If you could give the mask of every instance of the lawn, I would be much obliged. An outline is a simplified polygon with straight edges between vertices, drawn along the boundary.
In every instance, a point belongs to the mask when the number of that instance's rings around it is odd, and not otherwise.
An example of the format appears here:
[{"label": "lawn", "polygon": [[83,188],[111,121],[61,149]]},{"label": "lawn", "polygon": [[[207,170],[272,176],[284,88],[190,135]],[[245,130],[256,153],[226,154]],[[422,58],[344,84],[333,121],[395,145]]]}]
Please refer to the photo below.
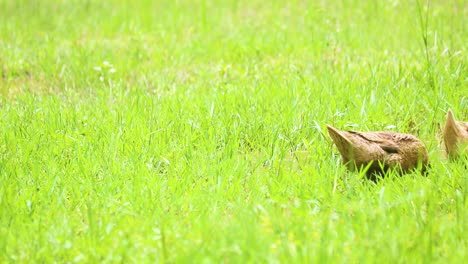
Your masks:
[{"label": "lawn", "polygon": [[[336,0],[332,1],[188,0],[133,1],[117,0],[0,0],[0,262],[5,263],[430,263],[461,263],[468,258],[468,168],[466,159],[450,162],[445,158],[440,136],[448,108],[460,119],[468,121],[468,6],[464,0],[404,1]],[[364,179],[362,173],[347,171],[326,130],[327,123],[341,129],[366,131],[387,130],[413,134],[421,139],[428,149],[431,166],[426,176],[415,173],[399,176],[391,173],[376,183]]]}]

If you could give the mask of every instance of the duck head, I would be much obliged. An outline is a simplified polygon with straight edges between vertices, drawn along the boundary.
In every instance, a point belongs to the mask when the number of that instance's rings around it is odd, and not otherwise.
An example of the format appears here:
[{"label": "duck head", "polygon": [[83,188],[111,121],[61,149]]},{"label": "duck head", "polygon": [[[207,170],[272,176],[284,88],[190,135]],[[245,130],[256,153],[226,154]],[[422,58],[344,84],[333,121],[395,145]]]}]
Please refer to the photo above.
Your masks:
[{"label": "duck head", "polygon": [[447,117],[443,134],[443,139],[447,156],[451,159],[455,159],[459,157],[464,154],[468,154],[468,122],[457,121],[454,116],[450,109],[447,114]]}]

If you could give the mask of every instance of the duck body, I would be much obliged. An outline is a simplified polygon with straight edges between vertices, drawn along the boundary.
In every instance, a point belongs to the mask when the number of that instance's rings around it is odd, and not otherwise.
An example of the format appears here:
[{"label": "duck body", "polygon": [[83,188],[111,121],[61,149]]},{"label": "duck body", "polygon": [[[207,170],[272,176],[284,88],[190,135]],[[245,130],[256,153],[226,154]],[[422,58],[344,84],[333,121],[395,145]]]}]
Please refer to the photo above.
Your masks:
[{"label": "duck body", "polygon": [[448,110],[447,117],[445,127],[443,133],[443,139],[447,156],[451,159],[456,159],[463,155],[468,154],[468,122],[457,121],[454,116],[451,110]]},{"label": "duck body", "polygon": [[422,166],[421,167],[424,172],[428,163],[428,155],[426,147],[418,138],[413,135],[393,132],[382,132],[384,131],[372,132],[341,131],[331,126],[327,125],[328,133],[337,147],[341,155],[343,163],[351,171],[367,168],[367,173],[368,178],[375,179],[377,175],[383,174],[390,169],[395,169],[402,174],[407,173]]}]

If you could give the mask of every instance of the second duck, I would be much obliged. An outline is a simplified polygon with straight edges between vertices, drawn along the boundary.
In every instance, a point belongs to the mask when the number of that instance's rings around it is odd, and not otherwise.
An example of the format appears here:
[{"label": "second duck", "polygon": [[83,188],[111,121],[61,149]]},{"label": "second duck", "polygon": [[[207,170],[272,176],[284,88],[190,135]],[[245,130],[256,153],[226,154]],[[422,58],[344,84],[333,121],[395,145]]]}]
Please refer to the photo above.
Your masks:
[{"label": "second duck", "polygon": [[418,138],[413,135],[393,132],[368,132],[346,131],[341,131],[327,124],[328,133],[337,147],[342,157],[342,161],[350,170],[363,169],[368,167],[366,174],[369,179],[376,180],[378,175],[382,175],[390,169],[395,169],[401,174],[410,172],[420,167],[424,173],[428,164],[428,155],[426,147]]}]

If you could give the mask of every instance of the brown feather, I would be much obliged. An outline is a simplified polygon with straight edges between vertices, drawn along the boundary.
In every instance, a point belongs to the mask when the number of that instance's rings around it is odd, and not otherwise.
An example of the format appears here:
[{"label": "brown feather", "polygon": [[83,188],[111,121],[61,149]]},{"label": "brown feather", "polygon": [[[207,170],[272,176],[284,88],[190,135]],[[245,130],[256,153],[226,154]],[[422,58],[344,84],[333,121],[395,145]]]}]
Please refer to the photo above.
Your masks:
[{"label": "brown feather", "polygon": [[331,126],[327,125],[329,134],[341,154],[343,163],[351,170],[361,169],[368,167],[367,174],[368,178],[375,179],[376,175],[384,173],[390,169],[396,168],[400,173],[406,173],[418,168],[419,164],[424,171],[428,163],[428,156],[426,148],[422,142],[413,135],[391,132],[368,132],[346,131],[341,131]]}]

